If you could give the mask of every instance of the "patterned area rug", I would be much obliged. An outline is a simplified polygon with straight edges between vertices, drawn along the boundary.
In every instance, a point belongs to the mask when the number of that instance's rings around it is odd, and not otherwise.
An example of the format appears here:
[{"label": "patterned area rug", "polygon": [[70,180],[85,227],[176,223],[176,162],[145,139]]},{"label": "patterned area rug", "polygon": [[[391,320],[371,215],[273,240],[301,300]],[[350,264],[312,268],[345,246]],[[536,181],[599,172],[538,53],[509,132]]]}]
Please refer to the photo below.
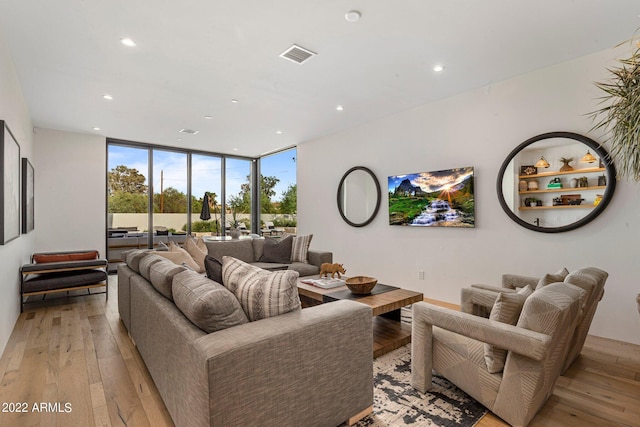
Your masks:
[{"label": "patterned area rug", "polygon": [[[359,427],[433,426],[454,426],[461,427],[474,426],[488,410],[448,381],[434,372],[433,379],[434,387],[425,394],[419,392],[410,385],[411,367],[411,345],[409,344],[374,360],[374,396],[373,413],[355,425]],[[402,322],[411,323],[411,310],[402,309]]]}]

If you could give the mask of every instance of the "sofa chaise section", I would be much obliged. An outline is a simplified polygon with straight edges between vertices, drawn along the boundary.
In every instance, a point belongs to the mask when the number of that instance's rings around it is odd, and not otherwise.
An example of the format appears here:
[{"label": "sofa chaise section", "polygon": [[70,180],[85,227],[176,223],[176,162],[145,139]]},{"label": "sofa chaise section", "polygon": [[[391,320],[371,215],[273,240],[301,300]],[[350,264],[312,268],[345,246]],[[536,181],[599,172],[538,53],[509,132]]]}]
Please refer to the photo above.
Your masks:
[{"label": "sofa chaise section", "polygon": [[137,347],[176,426],[244,426],[249,425],[272,426],[295,425],[334,427],[372,406],[373,398],[371,313],[368,307],[352,301],[340,301],[235,326],[207,334],[189,321],[172,301],[153,287],[151,283],[127,265],[120,265],[118,272],[119,308],[121,317]]}]

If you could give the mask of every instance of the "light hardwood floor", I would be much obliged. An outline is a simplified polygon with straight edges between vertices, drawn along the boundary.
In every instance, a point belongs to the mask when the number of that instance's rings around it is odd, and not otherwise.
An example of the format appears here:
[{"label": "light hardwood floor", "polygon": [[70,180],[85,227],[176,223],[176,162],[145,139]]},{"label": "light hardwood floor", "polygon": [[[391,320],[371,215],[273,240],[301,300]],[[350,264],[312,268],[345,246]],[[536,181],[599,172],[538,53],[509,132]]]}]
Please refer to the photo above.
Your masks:
[{"label": "light hardwood floor", "polygon": [[[142,361],[118,317],[115,276],[110,276],[110,299],[106,304],[104,295],[59,300],[27,307],[18,320],[0,362],[0,427],[28,426],[152,426],[172,426],[172,422]],[[559,381],[552,396],[530,426],[640,426],[640,346],[590,336],[579,359]],[[507,426],[500,419],[488,413],[479,423],[479,427]],[[26,408],[11,405],[27,403]],[[441,304],[455,308],[453,304]],[[26,412],[14,412],[18,408]],[[40,403],[49,404],[41,408]]]}]

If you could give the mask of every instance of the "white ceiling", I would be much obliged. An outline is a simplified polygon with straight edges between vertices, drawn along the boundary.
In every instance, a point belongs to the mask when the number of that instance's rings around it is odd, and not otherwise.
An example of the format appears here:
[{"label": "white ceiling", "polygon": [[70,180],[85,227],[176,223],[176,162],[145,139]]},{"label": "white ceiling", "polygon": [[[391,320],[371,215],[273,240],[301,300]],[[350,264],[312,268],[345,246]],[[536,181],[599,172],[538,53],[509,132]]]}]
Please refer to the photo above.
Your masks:
[{"label": "white ceiling", "polygon": [[[1,0],[0,5],[0,32],[8,44],[35,127],[104,135],[108,137],[240,155],[255,156],[335,132],[459,93],[611,47],[631,37],[640,24],[639,0],[349,0],[280,0],[276,1],[152,0]],[[282,59],[278,55],[295,43],[319,54],[302,66]],[[346,22],[344,14],[354,8],[363,14],[358,23]],[[130,49],[119,42],[122,37],[131,37],[138,45]],[[199,129],[197,136],[178,133],[181,128]],[[438,74],[431,70],[436,63],[445,64],[445,71]],[[108,93],[115,99],[108,101],[101,96]],[[344,111],[336,111],[337,104],[344,105]]]}]

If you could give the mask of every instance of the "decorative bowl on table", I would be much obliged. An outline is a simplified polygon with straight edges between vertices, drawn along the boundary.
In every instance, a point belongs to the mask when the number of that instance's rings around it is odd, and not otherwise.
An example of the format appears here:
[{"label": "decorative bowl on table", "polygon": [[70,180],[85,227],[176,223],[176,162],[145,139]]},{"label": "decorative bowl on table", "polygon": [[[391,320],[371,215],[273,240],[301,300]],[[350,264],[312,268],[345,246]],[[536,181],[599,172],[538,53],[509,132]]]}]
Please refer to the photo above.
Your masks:
[{"label": "decorative bowl on table", "polygon": [[346,285],[353,294],[361,295],[365,295],[370,293],[377,283],[377,279],[371,277],[365,276],[355,276],[346,279],[345,282]]}]

